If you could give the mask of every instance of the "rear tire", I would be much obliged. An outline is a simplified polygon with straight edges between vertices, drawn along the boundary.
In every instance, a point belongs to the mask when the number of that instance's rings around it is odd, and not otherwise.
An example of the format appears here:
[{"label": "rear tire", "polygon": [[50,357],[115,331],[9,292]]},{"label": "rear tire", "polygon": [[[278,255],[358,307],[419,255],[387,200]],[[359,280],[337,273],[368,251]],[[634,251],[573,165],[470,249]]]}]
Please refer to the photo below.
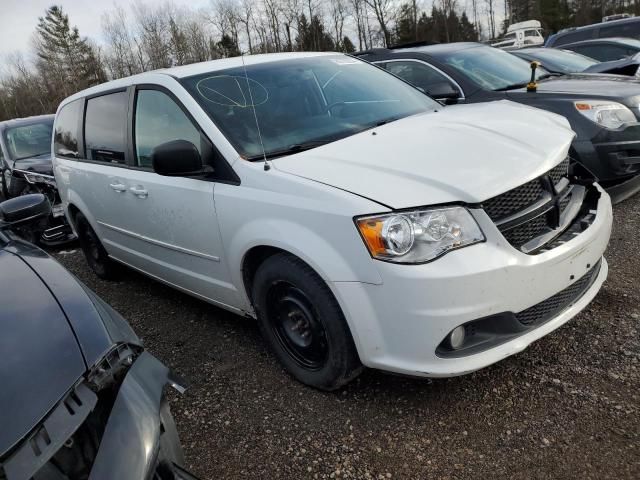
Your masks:
[{"label": "rear tire", "polygon": [[84,215],[78,212],[75,217],[75,224],[79,242],[89,266],[94,273],[99,277],[106,280],[112,280],[117,279],[120,268],[118,264],[111,260],[95,232]]},{"label": "rear tire", "polygon": [[325,282],[303,261],[285,252],[269,257],[257,270],[253,283],[253,301],[262,334],[280,362],[291,375],[304,384],[326,391],[338,389],[356,377],[363,369],[359,359],[351,333],[339,305]]}]

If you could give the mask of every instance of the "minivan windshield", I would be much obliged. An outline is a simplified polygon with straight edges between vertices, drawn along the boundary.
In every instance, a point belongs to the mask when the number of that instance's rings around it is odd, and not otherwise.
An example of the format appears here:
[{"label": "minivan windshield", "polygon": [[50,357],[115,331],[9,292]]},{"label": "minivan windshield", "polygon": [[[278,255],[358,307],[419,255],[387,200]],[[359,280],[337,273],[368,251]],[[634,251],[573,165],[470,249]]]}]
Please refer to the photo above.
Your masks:
[{"label": "minivan windshield", "polygon": [[17,160],[49,154],[51,150],[53,123],[53,118],[34,123],[7,128],[4,133],[4,138],[11,160]]},{"label": "minivan windshield", "polygon": [[243,157],[250,160],[259,160],[264,154],[269,158],[307,150],[404,117],[441,108],[440,104],[408,84],[379,68],[357,59],[342,55],[326,55],[282,60],[251,65],[241,67],[216,71],[183,79],[182,83]]},{"label": "minivan windshield", "polygon": [[[528,62],[505,51],[492,47],[480,45],[455,51],[449,50],[433,53],[434,56],[444,63],[452,67],[481,87],[487,90],[505,90],[525,87],[531,76],[531,70]],[[550,75],[547,71],[540,67],[535,75],[538,79]]]}]

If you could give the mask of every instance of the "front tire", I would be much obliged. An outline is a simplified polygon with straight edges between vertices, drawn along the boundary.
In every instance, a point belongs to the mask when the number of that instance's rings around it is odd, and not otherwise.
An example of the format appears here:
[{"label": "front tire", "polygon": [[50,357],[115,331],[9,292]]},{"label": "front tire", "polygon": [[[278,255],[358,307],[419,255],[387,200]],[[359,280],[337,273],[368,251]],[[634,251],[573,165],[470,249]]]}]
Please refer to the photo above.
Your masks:
[{"label": "front tire", "polygon": [[75,217],[75,223],[79,242],[89,266],[94,273],[102,279],[111,280],[117,279],[119,271],[119,265],[110,259],[98,237],[86,218],[82,213],[77,213]]},{"label": "front tire", "polygon": [[358,375],[362,368],[350,331],[339,305],[325,282],[303,261],[289,254],[283,253],[271,256],[258,268],[253,283],[253,300],[261,332],[277,358],[289,373],[304,384],[323,390],[330,391],[340,388]]}]

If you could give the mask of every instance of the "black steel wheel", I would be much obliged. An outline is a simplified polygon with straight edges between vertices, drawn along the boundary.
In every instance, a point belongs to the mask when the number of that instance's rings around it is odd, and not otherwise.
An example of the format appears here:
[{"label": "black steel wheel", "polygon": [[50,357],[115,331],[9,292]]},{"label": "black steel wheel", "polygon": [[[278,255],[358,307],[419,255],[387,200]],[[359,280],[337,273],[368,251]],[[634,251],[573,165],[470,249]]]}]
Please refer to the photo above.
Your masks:
[{"label": "black steel wheel", "polygon": [[273,334],[278,340],[281,346],[301,367],[313,370],[321,368],[326,361],[328,349],[326,332],[310,300],[302,290],[285,281],[276,281],[269,287],[266,308],[266,315]]},{"label": "black steel wheel", "polygon": [[262,334],[285,369],[301,382],[323,390],[335,390],[357,376],[362,368],[350,331],[339,305],[325,282],[301,259],[285,253],[272,255],[261,264],[254,277],[252,297]]},{"label": "black steel wheel", "polygon": [[89,266],[98,277],[105,279],[115,279],[118,275],[118,264],[111,260],[95,232],[84,215],[78,212],[75,217],[75,223],[79,242]]}]

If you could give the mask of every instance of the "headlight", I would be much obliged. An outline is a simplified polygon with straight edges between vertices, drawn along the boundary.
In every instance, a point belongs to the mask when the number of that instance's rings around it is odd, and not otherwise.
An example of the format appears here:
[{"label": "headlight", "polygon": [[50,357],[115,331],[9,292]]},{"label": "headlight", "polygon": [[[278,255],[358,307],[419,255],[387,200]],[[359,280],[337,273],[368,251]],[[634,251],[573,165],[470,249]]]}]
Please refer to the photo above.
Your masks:
[{"label": "headlight", "polygon": [[619,103],[603,101],[580,101],[574,103],[576,109],[583,115],[592,121],[599,124],[608,129],[617,129],[623,125],[637,122],[636,118],[629,108]]},{"label": "headlight", "polygon": [[449,251],[471,245],[485,240],[483,233],[475,220],[465,207],[447,207],[434,209],[424,209],[406,212],[356,218],[356,224],[371,255],[375,258],[397,263],[424,263],[443,255]]},{"label": "headlight", "polygon": [[32,184],[43,183],[51,186],[56,187],[55,177],[48,175],[40,174],[29,172],[23,171],[24,176],[27,181]]}]

